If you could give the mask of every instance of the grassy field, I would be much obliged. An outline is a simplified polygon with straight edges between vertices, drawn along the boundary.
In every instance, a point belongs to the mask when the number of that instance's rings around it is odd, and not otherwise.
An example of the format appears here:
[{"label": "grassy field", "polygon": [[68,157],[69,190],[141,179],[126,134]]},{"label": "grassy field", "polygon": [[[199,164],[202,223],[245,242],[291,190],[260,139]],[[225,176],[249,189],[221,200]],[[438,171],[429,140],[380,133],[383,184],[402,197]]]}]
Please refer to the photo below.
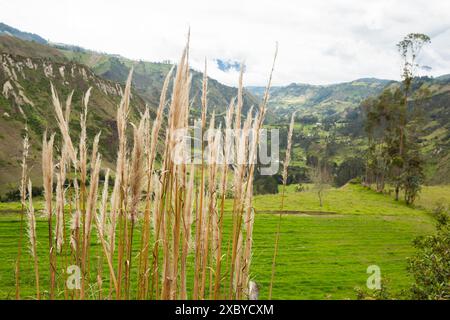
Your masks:
[{"label": "grassy field", "polygon": [[[388,283],[389,288],[396,291],[407,288],[411,281],[406,271],[406,258],[414,252],[411,242],[416,236],[432,232],[434,227],[433,218],[423,209],[415,209],[396,202],[388,196],[379,194],[356,185],[348,185],[339,189],[331,189],[326,192],[323,207],[319,206],[318,200],[312,188],[305,192],[295,192],[293,185],[287,189],[284,210],[300,212],[302,214],[285,214],[282,218],[280,244],[273,295],[274,299],[356,299],[355,287],[364,288],[368,275],[365,271],[370,264],[380,266],[382,276]],[[254,235],[254,248],[252,264],[252,277],[260,286],[261,298],[267,298],[270,279],[275,233],[279,217],[276,213],[280,205],[281,194],[255,196],[256,217]],[[0,204],[0,299],[14,298],[14,261],[16,256],[19,225],[19,215],[13,211],[20,209],[17,203]],[[48,278],[46,256],[47,244],[45,220],[38,221],[39,250],[42,284],[45,288]],[[22,286],[25,297],[33,294],[34,278],[31,261],[25,249],[22,276]],[[449,188],[444,187],[425,190],[423,194],[438,196]],[[230,217],[226,217],[225,226],[229,225]],[[99,246],[95,245],[92,249],[97,251]],[[325,213],[318,215],[314,213],[319,211]],[[90,292],[95,293],[95,285]],[[194,260],[190,257],[191,266]]]},{"label": "grassy field", "polygon": [[[385,280],[392,291],[399,291],[408,287],[410,283],[406,270],[406,258],[414,252],[410,242],[417,236],[433,231],[433,220],[424,210],[410,208],[389,198],[359,186],[348,185],[339,189],[331,189],[326,193],[323,207],[319,207],[319,202],[313,190],[296,194],[291,186],[286,194],[285,209],[295,211],[322,211],[331,213],[326,215],[282,215],[282,231],[274,290],[274,296],[281,299],[355,299],[355,287],[364,288],[368,276],[366,272],[368,265],[378,265]],[[263,294],[269,285],[270,271],[273,237],[267,236],[275,229],[276,221],[272,215],[260,214],[255,224],[255,254],[253,266],[256,281],[263,284]],[[280,195],[272,196],[256,196],[255,207],[260,210],[279,210]]]}]

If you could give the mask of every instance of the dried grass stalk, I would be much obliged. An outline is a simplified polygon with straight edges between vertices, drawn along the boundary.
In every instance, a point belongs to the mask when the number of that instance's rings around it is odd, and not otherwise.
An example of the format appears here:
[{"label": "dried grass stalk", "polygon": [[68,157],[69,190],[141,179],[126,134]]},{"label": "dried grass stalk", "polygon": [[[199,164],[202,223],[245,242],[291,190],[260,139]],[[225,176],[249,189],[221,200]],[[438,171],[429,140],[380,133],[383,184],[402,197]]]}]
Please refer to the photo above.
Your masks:
[{"label": "dried grass stalk", "polygon": [[[144,218],[141,239],[141,245],[139,265],[139,275],[138,286],[139,284],[138,299],[144,299],[148,294],[148,283],[149,281],[148,276],[149,272],[148,267],[148,260],[150,233],[150,227],[151,195],[154,189],[152,188],[153,182],[153,173],[159,134],[162,125],[164,108],[165,108],[167,92],[169,84],[174,68],[172,67],[166,77],[163,85],[156,117],[153,124],[150,138],[146,146],[147,152],[147,188],[146,193]],[[159,199],[159,197],[155,197],[155,199]]]},{"label": "dried grass stalk", "polygon": [[20,187],[21,207],[21,214],[19,235],[17,259],[15,265],[15,282],[16,290],[15,294],[16,300],[20,300],[20,267],[22,247],[23,227],[24,213],[26,205],[26,194],[27,172],[27,161],[29,150],[29,145],[28,130],[26,125],[24,130],[27,132],[23,139],[23,146],[21,168],[22,168],[21,175]]},{"label": "dried grass stalk", "polygon": [[[138,299],[152,298],[161,299],[189,299],[188,266],[189,253],[193,248],[194,270],[192,299],[240,299],[248,296],[254,220],[253,202],[253,180],[260,130],[263,124],[268,96],[268,87],[257,114],[252,107],[243,117],[243,65],[241,71],[237,98],[231,101],[225,119],[225,137],[221,133],[222,124],[217,125],[214,111],[209,121],[206,139],[201,141],[201,165],[178,162],[175,156],[185,154],[185,136],[189,133],[190,91],[192,79],[189,66],[189,39],[175,71],[165,133],[161,133],[165,118],[166,97],[174,68],[169,72],[165,80],[156,117],[151,127],[148,108],[142,115],[138,124],[133,124],[133,145],[129,147],[127,135],[130,109],[132,70],[130,71],[117,113],[118,147],[113,189],[110,196],[108,186],[110,172],[106,172],[100,204],[97,209],[101,157],[98,151],[100,135],[95,136],[89,163],[87,141],[87,112],[91,88],[85,93],[80,121],[81,129],[78,157],[69,134],[72,92],[67,99],[64,113],[52,84],[52,95],[56,116],[63,140],[58,169],[54,174],[52,151],[54,136],[48,141],[45,134],[43,145],[43,171],[46,212],[48,216],[51,270],[55,270],[56,258],[53,254],[52,223],[52,177],[57,176],[55,250],[62,253],[63,248],[70,247],[75,263],[81,263],[82,277],[80,298],[85,300],[90,278],[91,233],[94,222],[100,244],[96,279],[101,299],[103,290],[103,257],[108,265],[110,284],[109,298],[130,299],[135,291]],[[231,240],[228,253],[223,254],[223,228],[225,200],[228,190],[229,162],[234,162],[232,183],[234,187]],[[201,136],[207,130],[208,90],[207,67],[205,62],[201,101]],[[68,195],[71,218],[70,246],[64,246],[64,211],[66,191]],[[139,254],[135,257],[133,241],[139,225],[141,232]],[[133,282],[132,265],[139,258],[136,291],[131,288]],[[66,171],[73,169],[74,180],[65,189]],[[160,160],[157,156],[158,143],[164,146]],[[142,224],[137,224],[142,209]],[[72,211],[72,200],[76,204]],[[82,182],[78,186],[78,176]],[[52,289],[56,285],[52,279]]]},{"label": "dried grass stalk", "polygon": [[50,267],[50,299],[54,299],[55,282],[56,274],[56,268],[53,257],[54,253],[52,221],[53,211],[52,205],[53,199],[53,186],[54,174],[53,155],[54,133],[47,141],[47,132],[44,133],[42,148],[42,162],[43,184],[44,191],[45,209],[47,215],[48,225],[49,265]]},{"label": "dried grass stalk", "polygon": [[52,83],[51,84],[52,100],[56,115],[56,119],[61,133],[65,143],[67,147],[67,151],[72,161],[75,166],[77,165],[77,159],[75,150],[69,132],[69,128],[68,123],[65,118],[63,112],[59,98],[57,93]]},{"label": "dried grass stalk", "polygon": [[35,275],[36,291],[36,296],[39,301],[40,299],[39,273],[37,249],[36,221],[34,209],[32,199],[32,184],[30,179],[28,182],[28,204],[27,208],[28,222],[28,234],[30,242],[30,253],[33,258],[34,262]]}]

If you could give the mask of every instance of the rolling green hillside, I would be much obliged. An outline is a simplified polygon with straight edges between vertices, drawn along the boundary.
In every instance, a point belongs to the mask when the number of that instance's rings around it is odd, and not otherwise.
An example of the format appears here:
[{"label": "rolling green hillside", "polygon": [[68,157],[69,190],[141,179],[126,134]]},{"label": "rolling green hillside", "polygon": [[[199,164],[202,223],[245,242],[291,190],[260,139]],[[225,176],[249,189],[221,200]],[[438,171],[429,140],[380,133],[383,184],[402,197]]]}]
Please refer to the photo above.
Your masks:
[{"label": "rolling green hillside", "polygon": [[[450,180],[450,108],[450,77],[447,75],[435,78],[423,77],[414,79],[409,100],[409,104],[410,114],[420,115],[421,121],[421,152],[425,158],[426,168],[426,182],[429,184],[437,184],[448,183]],[[347,110],[343,117],[338,120],[338,125],[336,126],[337,136],[343,136],[348,137],[353,141],[360,141],[365,138],[365,115],[363,107],[360,106],[351,110]],[[392,82],[386,89],[393,89],[400,86],[398,82]]]},{"label": "rolling green hillside", "polygon": [[[308,157],[315,156],[322,157],[326,153],[329,160],[338,166],[346,159],[358,158],[363,161],[367,145],[365,129],[365,113],[361,104],[367,97],[376,97],[385,89],[393,89],[400,86],[399,82],[373,79],[361,79],[352,82],[327,86],[317,86],[292,84],[286,87],[274,87],[271,92],[270,109],[277,117],[270,125],[281,129],[281,142],[286,139],[289,116],[296,110],[296,127],[294,131],[292,167],[306,168]],[[423,77],[414,79],[409,102],[411,113],[420,114],[422,123],[421,150],[426,162],[426,183],[431,184],[449,183],[450,179],[450,81],[449,74],[435,78]],[[258,87],[250,87],[250,91],[257,95],[262,94],[262,89]]]},{"label": "rolling green hillside", "polygon": [[[328,85],[321,85],[299,84],[293,83],[287,86],[281,87],[273,87],[270,92],[271,94],[271,99],[269,104],[272,110],[281,116],[286,115],[295,110],[301,115],[316,115],[319,119],[343,112],[346,108],[356,108],[366,97],[379,94],[390,81],[371,78],[365,78],[356,80],[351,82]],[[258,96],[263,94],[264,88],[260,87],[247,87],[248,90]]]},{"label": "rolling green hillside", "polygon": [[67,62],[67,60],[62,53],[55,49],[46,45],[30,41],[23,41],[16,37],[4,34],[0,34],[0,52],[3,53],[25,57],[36,58],[40,58],[49,59],[56,62]]}]

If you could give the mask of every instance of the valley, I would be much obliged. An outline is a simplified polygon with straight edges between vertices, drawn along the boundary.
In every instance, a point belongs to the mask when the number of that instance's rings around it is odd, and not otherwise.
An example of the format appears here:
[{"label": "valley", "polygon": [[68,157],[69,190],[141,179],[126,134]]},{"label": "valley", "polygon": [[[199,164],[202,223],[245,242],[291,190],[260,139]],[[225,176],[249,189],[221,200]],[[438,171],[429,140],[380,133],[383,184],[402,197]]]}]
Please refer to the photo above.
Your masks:
[{"label": "valley", "polygon": [[[174,66],[173,62],[136,61],[119,55],[98,52],[72,45],[51,42],[36,34],[21,31],[0,22],[0,262],[0,299],[17,299],[18,278],[15,269],[25,218],[32,229],[31,217],[35,219],[34,249],[23,251],[20,273],[20,294],[23,299],[154,299],[196,298],[248,299],[250,281],[256,283],[260,299],[317,299],[332,300],[374,298],[411,299],[414,276],[410,263],[418,253],[417,239],[435,235],[437,223],[450,215],[450,76],[428,77],[411,77],[410,82],[366,77],[347,82],[324,85],[294,83],[270,87],[267,105],[264,98],[265,86],[234,87],[225,85],[190,68],[187,50],[183,52],[165,87],[165,79]],[[273,175],[261,175],[260,164],[217,165],[205,161],[192,165],[174,163],[171,157],[179,138],[174,133],[200,119],[202,133],[217,127],[237,130],[254,128],[279,129],[279,170]],[[68,290],[66,268],[71,262],[86,269],[82,277],[83,289]],[[381,269],[383,291],[367,290],[368,269],[372,265]],[[211,146],[218,144],[223,135],[208,135],[198,151],[219,158]],[[252,147],[250,139],[243,142],[244,154],[250,158]],[[50,142],[43,140],[44,133],[56,134],[49,153]],[[30,147],[28,157],[24,157],[25,138],[29,138]],[[46,155],[50,174],[43,171]],[[85,102],[87,106],[87,122],[83,125]],[[23,176],[31,179],[25,191]],[[52,96],[51,84],[59,96]],[[225,70],[238,68],[232,64]]]}]

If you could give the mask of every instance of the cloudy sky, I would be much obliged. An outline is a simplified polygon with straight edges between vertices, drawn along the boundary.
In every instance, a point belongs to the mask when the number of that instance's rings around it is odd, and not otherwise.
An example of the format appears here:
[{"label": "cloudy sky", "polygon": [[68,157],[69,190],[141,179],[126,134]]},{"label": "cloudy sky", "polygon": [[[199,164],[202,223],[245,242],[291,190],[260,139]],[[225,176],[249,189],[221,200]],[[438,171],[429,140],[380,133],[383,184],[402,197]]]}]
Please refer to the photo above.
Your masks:
[{"label": "cloudy sky", "polygon": [[450,0],[379,0],[375,1],[349,0],[345,1],[321,0],[307,1],[271,0],[197,0],[118,1],[114,0],[68,0],[50,1],[0,0],[0,21],[22,30],[36,33],[51,41],[75,44],[87,48],[110,53],[117,53],[129,58],[153,61],[170,60],[175,61],[181,52],[189,25],[191,29],[191,64],[196,69],[201,69],[206,56],[209,62],[209,74],[220,81],[232,85],[236,85],[237,71],[222,72],[217,66],[215,59],[246,62],[245,85],[264,85],[269,71],[276,41],[280,44],[274,80],[275,85],[283,85],[295,82],[321,84],[348,81],[363,77],[397,79],[400,72],[399,60],[395,45],[402,37],[411,32],[427,33],[433,42],[422,52],[420,63],[433,68],[425,74],[436,76],[450,72]]}]

